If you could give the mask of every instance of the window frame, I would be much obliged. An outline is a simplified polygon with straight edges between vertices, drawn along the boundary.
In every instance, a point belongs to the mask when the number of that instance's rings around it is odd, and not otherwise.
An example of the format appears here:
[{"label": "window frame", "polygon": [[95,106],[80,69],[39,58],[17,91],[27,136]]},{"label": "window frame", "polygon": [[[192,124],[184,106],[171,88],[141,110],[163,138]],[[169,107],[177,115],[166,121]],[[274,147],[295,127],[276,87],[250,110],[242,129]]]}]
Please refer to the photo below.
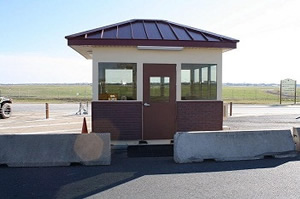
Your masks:
[{"label": "window frame", "polygon": [[[97,78],[98,83],[97,88],[98,86],[98,93],[97,100],[102,101],[106,100],[111,101],[137,101],[137,63],[131,62],[98,62],[98,80]],[[129,95],[124,98],[125,97],[118,94],[121,92],[119,87],[118,92],[111,93],[114,98],[110,99],[101,99],[101,95],[107,94],[106,92],[102,92],[103,88],[104,87],[104,89],[107,85],[106,80],[106,75],[105,71],[106,69],[111,70],[115,70],[113,69],[120,70],[124,70],[128,69],[132,70],[132,91],[130,97]],[[122,83],[122,79],[120,82],[120,87]],[[102,85],[100,84],[104,83],[104,86]]]},{"label": "window frame", "polygon": [[[217,72],[218,64],[212,63],[181,63],[181,68],[180,72],[181,76],[180,82],[181,88],[181,92],[180,100],[185,101],[189,100],[196,101],[213,101],[218,99],[218,77]],[[189,95],[182,95],[187,92],[183,92],[183,83],[184,85],[182,71],[183,71],[186,70],[190,71],[189,81],[188,86],[189,84],[189,87],[188,91]],[[200,90],[198,94],[194,95],[192,93],[196,91],[192,87],[197,86],[197,84],[192,84],[192,80],[193,81],[195,82],[195,78],[196,79]],[[198,68],[199,70],[199,74],[197,77],[192,71],[191,73],[192,67],[195,72]],[[206,75],[205,81],[203,81],[203,73],[202,75],[203,70],[207,70]],[[212,67],[215,67],[214,73],[215,75],[212,79]],[[207,87],[207,93],[202,87],[206,85]],[[191,78],[192,75],[194,75],[194,78]],[[213,78],[216,81],[212,81]],[[198,81],[197,79],[198,77],[199,79]]]}]

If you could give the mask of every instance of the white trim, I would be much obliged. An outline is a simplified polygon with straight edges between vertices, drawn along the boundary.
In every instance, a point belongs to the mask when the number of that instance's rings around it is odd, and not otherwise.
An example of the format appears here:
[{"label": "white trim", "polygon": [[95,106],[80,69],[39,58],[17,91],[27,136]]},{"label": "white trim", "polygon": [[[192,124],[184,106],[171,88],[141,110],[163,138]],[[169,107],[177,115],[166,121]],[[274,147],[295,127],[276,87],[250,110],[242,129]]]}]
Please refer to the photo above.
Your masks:
[{"label": "white trim", "polygon": [[141,62],[137,62],[137,72],[136,70],[137,78],[136,76],[137,80],[136,91],[137,97],[137,101],[143,101],[143,63]]},{"label": "white trim", "polygon": [[98,99],[98,86],[99,82],[97,81],[99,81],[98,72],[99,68],[98,70],[98,60],[94,59],[93,60],[93,67],[92,82],[93,82],[92,87],[92,94],[93,98],[92,96],[93,101],[97,101]]},{"label": "white trim", "polygon": [[177,63],[176,66],[176,101],[181,101],[181,63]]}]

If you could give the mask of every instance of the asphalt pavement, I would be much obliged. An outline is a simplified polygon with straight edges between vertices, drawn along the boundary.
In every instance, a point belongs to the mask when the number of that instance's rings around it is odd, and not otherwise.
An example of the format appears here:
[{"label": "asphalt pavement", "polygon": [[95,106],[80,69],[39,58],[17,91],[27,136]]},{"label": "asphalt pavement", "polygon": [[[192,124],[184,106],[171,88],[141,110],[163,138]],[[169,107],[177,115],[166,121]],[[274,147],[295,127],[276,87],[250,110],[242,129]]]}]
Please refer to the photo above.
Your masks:
[{"label": "asphalt pavement", "polygon": [[30,133],[31,134],[72,133],[81,133],[83,122],[83,117],[85,117],[87,122],[88,131],[91,131],[91,114],[90,106],[86,108],[86,103],[84,109],[88,110],[88,114],[83,114],[84,111],[79,112],[79,103],[77,104],[49,104],[49,117],[50,118],[46,119],[46,115],[45,104],[12,104],[12,116],[8,119],[0,119],[0,134]]},{"label": "asphalt pavement", "polygon": [[[184,164],[176,164],[171,157],[142,157],[128,158],[125,150],[114,150],[112,156],[112,166],[87,166],[75,165],[68,167],[21,168],[10,168],[0,165],[0,198],[108,198],[173,198],[254,198],[293,198],[298,199],[300,195],[299,185],[300,181],[300,155],[294,158],[274,159],[267,159],[247,161],[218,162],[210,161],[200,163]],[[299,115],[300,106],[233,105],[233,116],[224,121],[224,125],[229,126],[233,129],[263,129],[268,128],[284,129],[299,126],[300,120],[295,118]],[[74,114],[77,106],[73,105],[63,112],[63,107],[56,109],[59,112]],[[39,105],[41,112],[43,107]]]},{"label": "asphalt pavement", "polygon": [[125,151],[118,150],[113,153],[111,166],[82,166],[35,168],[0,168],[1,183],[0,186],[1,198],[62,198],[66,199],[71,198],[126,198],[130,199],[137,198],[168,198],[172,199],[193,198],[260,198],[269,199],[280,198],[293,198],[298,199],[300,194],[299,186],[300,180],[299,170],[300,166],[300,156],[294,158],[280,159],[267,159],[251,161],[217,162],[209,162],[186,164],[176,164],[171,157],[128,158]]},{"label": "asphalt pavement", "polygon": [[224,120],[223,125],[227,127],[231,130],[252,130],[257,129],[255,130],[272,129],[291,129],[294,127],[300,127],[300,119],[296,119],[300,116],[300,106],[298,105],[243,105],[237,104],[233,106],[233,112],[232,116]]}]

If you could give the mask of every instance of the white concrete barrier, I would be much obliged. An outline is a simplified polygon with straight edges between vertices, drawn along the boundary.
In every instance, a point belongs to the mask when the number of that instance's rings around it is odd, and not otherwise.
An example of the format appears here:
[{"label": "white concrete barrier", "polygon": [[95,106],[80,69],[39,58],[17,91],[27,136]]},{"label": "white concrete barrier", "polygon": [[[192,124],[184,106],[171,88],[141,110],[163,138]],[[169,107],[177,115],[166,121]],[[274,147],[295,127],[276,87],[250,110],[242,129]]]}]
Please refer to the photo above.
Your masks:
[{"label": "white concrete barrier", "polygon": [[205,132],[177,132],[174,137],[174,159],[176,163],[202,162],[206,159],[213,159],[217,161],[248,160],[264,158],[266,156],[271,156],[279,158],[282,157],[296,157],[295,146],[290,130],[263,130],[261,131],[227,131]]},{"label": "white concrete barrier", "polygon": [[299,151],[300,151],[300,127],[294,127],[293,130],[293,138],[296,145],[296,150]]},{"label": "white concrete barrier", "polygon": [[92,133],[88,134],[20,134],[0,135],[0,164],[6,164],[10,167],[31,167],[54,166],[67,166],[73,163],[79,163],[85,165],[109,165],[111,161],[110,134],[108,133]]}]

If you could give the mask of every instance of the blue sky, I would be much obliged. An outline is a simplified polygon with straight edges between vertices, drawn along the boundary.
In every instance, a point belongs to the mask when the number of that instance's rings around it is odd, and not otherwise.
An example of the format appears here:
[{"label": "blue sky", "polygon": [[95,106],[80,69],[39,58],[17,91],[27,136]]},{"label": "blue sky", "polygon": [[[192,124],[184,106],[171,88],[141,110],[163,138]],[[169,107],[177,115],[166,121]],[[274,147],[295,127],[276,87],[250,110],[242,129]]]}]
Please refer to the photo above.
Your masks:
[{"label": "blue sky", "polygon": [[228,0],[224,1],[218,0],[150,0],[110,0],[106,1],[100,0],[53,0],[49,1],[29,0],[20,1],[14,0],[0,0],[0,73],[0,83],[62,83],[91,82],[92,73],[90,60],[86,60],[68,46],[64,37],[71,34],[134,18],[164,19],[229,36],[241,40],[236,49],[223,54],[223,82],[277,83],[284,78],[292,78],[300,81],[299,59],[300,31],[300,0]]}]

